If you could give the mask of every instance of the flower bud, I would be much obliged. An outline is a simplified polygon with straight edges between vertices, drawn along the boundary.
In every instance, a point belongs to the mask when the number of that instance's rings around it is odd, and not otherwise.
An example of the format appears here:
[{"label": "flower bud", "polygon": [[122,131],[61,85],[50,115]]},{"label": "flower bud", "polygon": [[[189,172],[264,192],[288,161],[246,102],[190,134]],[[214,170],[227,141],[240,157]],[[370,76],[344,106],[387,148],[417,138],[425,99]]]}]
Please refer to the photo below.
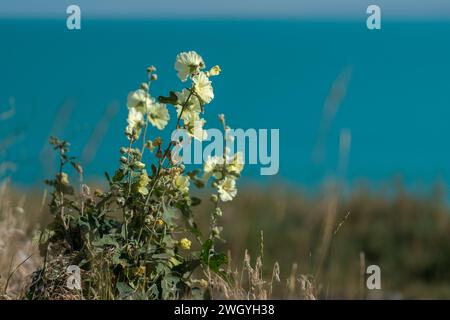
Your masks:
[{"label": "flower bud", "polygon": [[218,227],[214,227],[211,232],[214,237],[216,237],[220,235],[221,230],[222,229]]},{"label": "flower bud", "polygon": [[151,225],[153,221],[154,220],[152,216],[148,215],[147,217],[146,215],[144,222],[146,223],[144,224]]},{"label": "flower bud", "polygon": [[103,191],[99,189],[95,189],[94,194],[96,197],[102,197],[104,193],[103,192]]},{"label": "flower bud", "polygon": [[146,272],[146,267],[144,266],[139,266],[135,272],[135,276],[139,277],[143,276]]},{"label": "flower bud", "polygon": [[162,141],[161,137],[158,137],[153,140],[153,145],[156,147],[160,147],[162,143]]},{"label": "flower bud", "polygon": [[158,78],[157,74],[152,74],[150,78],[151,81],[156,81]]},{"label": "flower bud", "polygon": [[120,153],[123,154],[125,154],[127,152],[127,148],[123,147],[120,148]]},{"label": "flower bud", "polygon": [[154,67],[153,65],[147,68],[147,73],[151,73],[156,71],[157,70],[156,67]]},{"label": "flower bud", "polygon": [[210,199],[213,203],[217,203],[218,199],[218,196],[216,194],[212,194],[210,198]]},{"label": "flower bud", "polygon": [[134,168],[132,169],[141,170],[145,168],[145,164],[139,161],[135,161],[137,162],[134,162],[132,166]]},{"label": "flower bud", "polygon": [[220,208],[216,208],[215,211],[215,215],[220,217],[221,215],[222,217],[222,210]]},{"label": "flower bud", "polygon": [[209,76],[216,76],[220,74],[222,70],[221,69],[217,64],[216,66],[212,67],[209,71],[209,73],[208,71]]},{"label": "flower bud", "polygon": [[149,87],[147,83],[143,82],[142,84],[141,82],[140,88],[146,91],[148,91]]},{"label": "flower bud", "polygon": [[127,158],[123,156],[120,158],[120,162],[124,164],[127,164],[128,162]]},{"label": "flower bud", "polygon": [[90,189],[88,185],[84,184],[82,184],[81,189],[82,195],[85,197],[89,197],[90,195]]},{"label": "flower bud", "polygon": [[208,286],[208,281],[204,279],[202,279],[198,281],[199,286],[203,288],[207,288]]},{"label": "flower bud", "polygon": [[62,185],[67,185],[71,184],[69,182],[69,178],[67,174],[67,173],[62,172],[62,173],[57,175],[59,183],[64,184]]},{"label": "flower bud", "polygon": [[151,153],[152,151],[153,153],[154,147],[153,142],[149,140],[148,140],[145,145],[145,147],[149,149]]}]

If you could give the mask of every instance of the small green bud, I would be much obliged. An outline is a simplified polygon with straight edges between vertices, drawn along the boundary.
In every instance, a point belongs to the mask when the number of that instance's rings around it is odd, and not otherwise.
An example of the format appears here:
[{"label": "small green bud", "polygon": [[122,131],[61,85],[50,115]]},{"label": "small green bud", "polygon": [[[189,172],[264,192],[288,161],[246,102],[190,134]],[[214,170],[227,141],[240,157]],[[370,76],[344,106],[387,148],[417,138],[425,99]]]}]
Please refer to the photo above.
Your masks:
[{"label": "small green bud", "polygon": [[145,145],[145,147],[149,149],[151,153],[152,151],[153,153],[154,147],[153,142],[149,140],[148,140]]},{"label": "small green bud", "polygon": [[214,227],[211,232],[214,237],[215,237],[219,236],[221,232],[221,228],[217,227]]},{"label": "small green bud", "polygon": [[132,169],[141,170],[145,168],[145,164],[139,161],[135,161],[137,162],[134,162],[132,166],[134,168]]},{"label": "small green bud", "polygon": [[210,198],[210,199],[213,203],[217,203],[218,199],[218,196],[216,194],[212,194]]}]

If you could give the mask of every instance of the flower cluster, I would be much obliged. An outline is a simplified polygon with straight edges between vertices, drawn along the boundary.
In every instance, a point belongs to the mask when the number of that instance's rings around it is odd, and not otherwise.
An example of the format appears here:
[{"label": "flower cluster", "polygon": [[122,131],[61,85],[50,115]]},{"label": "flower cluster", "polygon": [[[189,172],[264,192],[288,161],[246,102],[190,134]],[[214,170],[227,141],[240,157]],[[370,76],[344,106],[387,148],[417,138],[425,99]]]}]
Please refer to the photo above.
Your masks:
[{"label": "flower cluster", "polygon": [[[220,200],[224,202],[233,200],[237,193],[236,181],[244,167],[244,161],[242,152],[238,152],[232,155],[231,156],[229,148],[225,148],[224,156],[209,156],[204,163],[204,171],[205,181],[212,177],[212,186],[217,189]],[[220,118],[224,121],[224,117]]]},{"label": "flower cluster", "polygon": [[176,99],[175,105],[179,119],[183,121],[183,128],[186,129],[190,136],[200,141],[207,138],[207,133],[203,128],[206,121],[199,116],[204,111],[204,106],[212,101],[214,97],[214,93],[210,77],[219,75],[221,70],[219,66],[215,66],[206,72],[201,71],[206,67],[202,57],[198,55],[195,51],[181,53],[177,55],[175,65],[180,80],[184,82],[191,78],[192,86],[175,93]]},{"label": "flower cluster", "polygon": [[129,139],[135,141],[139,138],[142,128],[147,125],[148,121],[152,125],[160,130],[163,130],[169,122],[170,118],[169,112],[165,104],[159,102],[150,95],[149,91],[151,83],[157,79],[156,74],[152,73],[157,69],[151,66],[148,70],[148,83],[141,84],[141,88],[135,91],[129,93],[127,101],[128,113],[127,125],[125,132]]},{"label": "flower cluster", "polygon": [[[204,59],[194,51],[180,53],[176,58],[175,68],[182,83],[189,81],[189,86],[166,96],[153,97],[150,93],[151,86],[157,80],[156,67],[147,68],[147,82],[141,84],[139,89],[129,93],[127,100],[128,115],[125,133],[129,144],[120,148],[120,166],[111,177],[106,173],[109,189],[105,191],[85,192],[77,198],[68,176],[63,170],[66,163],[70,163],[81,174],[81,167],[66,155],[68,151],[68,143],[55,139],[50,141],[60,153],[61,163],[59,173],[48,184],[55,187],[50,206],[55,218],[47,233],[53,237],[42,237],[47,249],[49,242],[64,244],[55,248],[71,248],[62,252],[55,252],[55,257],[71,252],[67,259],[71,265],[83,261],[84,274],[92,277],[84,280],[91,290],[95,285],[104,289],[105,283],[96,283],[107,274],[112,280],[104,298],[120,298],[175,299],[197,294],[208,296],[208,281],[193,279],[194,269],[201,265],[206,278],[213,272],[223,274],[222,266],[227,263],[227,256],[215,250],[214,241],[220,237],[221,228],[218,224],[218,218],[221,214],[218,201],[231,201],[236,195],[236,181],[243,168],[242,153],[231,154],[227,147],[222,157],[212,157],[205,162],[203,174],[199,168],[189,172],[182,162],[173,160],[171,149],[181,141],[163,141],[152,129],[162,130],[167,127],[171,118],[167,105],[172,105],[176,114],[175,129],[185,129],[192,139],[202,140],[206,138],[205,121],[202,117],[205,107],[214,97],[211,77],[219,75],[222,69],[216,65],[206,72]],[[202,200],[189,194],[192,186],[202,187],[209,178],[218,192],[212,195],[215,206],[211,213],[210,236],[205,240],[194,219],[193,209]],[[48,285],[46,275],[41,272],[30,290],[33,296]],[[224,116],[220,116],[224,131],[228,130]],[[86,289],[85,295],[89,296],[92,292]],[[51,260],[52,255],[45,254]]]}]

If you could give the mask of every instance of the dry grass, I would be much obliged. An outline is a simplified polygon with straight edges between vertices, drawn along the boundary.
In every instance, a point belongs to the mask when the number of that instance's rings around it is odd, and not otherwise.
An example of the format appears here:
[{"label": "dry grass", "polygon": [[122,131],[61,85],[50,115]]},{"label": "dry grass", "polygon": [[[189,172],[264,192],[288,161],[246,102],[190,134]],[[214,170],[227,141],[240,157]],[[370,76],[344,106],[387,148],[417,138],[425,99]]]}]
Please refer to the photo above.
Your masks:
[{"label": "dry grass", "polygon": [[27,213],[24,208],[24,206],[27,197],[23,196],[18,199],[14,197],[7,181],[0,182],[0,281],[0,296],[5,299],[13,299],[20,298],[29,283],[29,277],[33,271],[35,271],[40,262],[40,258],[38,250],[33,245],[31,239],[31,234],[27,233],[30,228],[29,221],[33,221],[27,218]]},{"label": "dry grass", "polygon": [[[370,298],[449,298],[450,263],[450,211],[440,190],[424,195],[409,194],[400,188],[391,192],[375,192],[362,188],[345,197],[329,190],[314,196],[307,196],[302,192],[279,186],[267,189],[243,188],[235,203],[224,208],[223,221],[227,243],[222,245],[223,249],[229,250],[230,262],[227,270],[228,282],[218,277],[208,279],[213,289],[213,298],[236,299],[301,299]],[[7,183],[3,182],[0,189],[0,287],[3,298],[20,298],[30,281],[29,276],[41,263],[38,252],[31,243],[33,231],[40,224],[44,225],[49,218],[41,193],[34,192],[30,194],[15,190]],[[363,265],[377,264],[381,266],[383,291],[371,292],[364,288],[364,273],[361,269]],[[103,288],[93,288],[99,299],[109,298],[108,288],[106,284]],[[55,290],[53,298],[80,298],[69,292]],[[209,211],[205,206],[199,213],[199,219]],[[108,282],[108,275],[99,273],[104,282]],[[12,274],[5,294],[4,290],[8,277]],[[32,252],[31,258],[21,265]],[[55,276],[55,285],[60,281]],[[260,236],[264,230],[264,241]],[[62,268],[54,266],[54,271]]]},{"label": "dry grass", "polygon": [[[249,300],[286,299],[293,299],[316,300],[316,290],[313,277],[309,275],[298,274],[297,264],[293,264],[291,273],[285,281],[280,280],[280,266],[276,261],[270,275],[265,279],[263,270],[264,268],[262,257],[258,256],[253,265],[248,251],[245,251],[244,258],[241,267],[233,270],[230,263],[226,273],[229,280],[225,281],[222,277],[215,275],[210,278],[210,284],[215,295],[213,298],[220,299],[243,300]],[[273,296],[274,287],[279,287],[279,289],[285,293],[283,296]]]}]

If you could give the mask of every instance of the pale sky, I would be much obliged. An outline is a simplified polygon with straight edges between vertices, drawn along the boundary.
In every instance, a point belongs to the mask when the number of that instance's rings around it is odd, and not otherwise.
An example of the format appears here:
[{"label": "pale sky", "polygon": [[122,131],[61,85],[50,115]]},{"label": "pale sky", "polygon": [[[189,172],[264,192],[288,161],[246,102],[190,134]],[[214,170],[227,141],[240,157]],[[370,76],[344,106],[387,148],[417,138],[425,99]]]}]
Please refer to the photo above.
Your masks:
[{"label": "pale sky", "polygon": [[382,17],[396,19],[450,19],[450,0],[308,0],[0,0],[0,17],[53,17],[66,16],[65,10],[68,5],[73,4],[79,5],[83,16],[95,18],[183,18],[187,19],[206,18],[309,18],[355,19],[364,14],[368,5],[375,4],[381,6]]}]

